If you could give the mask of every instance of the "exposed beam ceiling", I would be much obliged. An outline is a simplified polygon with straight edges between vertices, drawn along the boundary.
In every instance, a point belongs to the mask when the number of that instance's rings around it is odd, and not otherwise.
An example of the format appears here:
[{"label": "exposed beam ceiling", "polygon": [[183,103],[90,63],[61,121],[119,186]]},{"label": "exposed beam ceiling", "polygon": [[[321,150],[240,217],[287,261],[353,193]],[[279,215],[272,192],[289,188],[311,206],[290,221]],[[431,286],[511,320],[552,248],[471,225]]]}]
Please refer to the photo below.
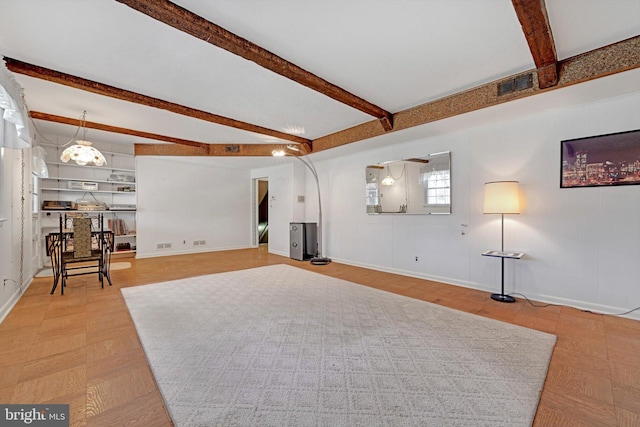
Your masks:
[{"label": "exposed beam ceiling", "polygon": [[[134,151],[136,156],[142,155],[151,156],[229,156],[244,157],[248,156],[255,157],[271,157],[274,150],[284,150],[287,144],[209,144],[205,147],[193,147],[181,145],[165,144],[134,144]],[[297,156],[299,153],[290,153],[290,155]]]},{"label": "exposed beam ceiling", "polygon": [[[603,77],[637,68],[640,68],[640,35],[632,38],[579,55],[559,62],[560,78],[557,85],[543,89],[537,86],[537,78],[532,88],[510,93],[502,96],[498,96],[497,85],[500,81],[492,82],[479,87],[396,113],[394,132],[507,102]],[[313,140],[313,153],[374,137],[384,134],[375,120],[358,126]],[[536,73],[532,69],[529,73]]]},{"label": "exposed beam ceiling", "polygon": [[[560,88],[640,67],[640,36],[635,37],[558,62],[561,77],[557,85],[545,88],[540,87],[537,78],[531,88],[501,96],[498,95],[497,86],[503,79],[483,85],[473,89],[396,113],[396,126],[393,132],[428,123],[530,96],[546,91]],[[380,121],[376,120],[317,139],[310,144],[303,139],[294,141],[302,146],[305,153],[320,151],[382,135],[386,132],[380,125]],[[232,152],[223,149],[205,150],[195,150],[185,147],[168,148],[161,146],[151,149],[138,149],[139,143],[136,147],[136,153],[142,155],[196,155],[239,155],[270,155],[273,149],[282,148],[282,145],[268,145],[269,149],[261,150],[253,148]],[[91,122],[87,122],[87,127],[159,140],[197,148],[202,143],[165,136],[115,127]],[[35,77],[48,76],[51,71],[17,61],[6,57],[8,69]],[[32,118],[62,123],[78,125],[78,120],[42,113],[34,112]],[[216,144],[222,148],[233,144]],[[293,135],[286,134],[290,139]],[[244,147],[252,144],[239,145]],[[32,70],[39,70],[35,74]]]},{"label": "exposed beam ceiling", "polygon": [[75,126],[79,126],[83,125],[84,127],[109,132],[135,136],[143,138],[157,140],[190,147],[206,148],[209,144],[205,143],[178,138],[157,134],[108,125],[84,120],[71,118],[34,111],[30,111],[29,115],[32,119],[64,124]]},{"label": "exposed beam ceiling", "polygon": [[[539,79],[535,79],[533,87],[501,96],[498,95],[497,86],[503,79],[486,84],[473,89],[396,113],[396,125],[393,131],[397,131],[534,95],[546,91],[556,89],[640,67],[640,35],[632,38],[607,46],[558,62],[559,80],[556,85],[544,88],[539,85]],[[145,96],[21,62],[10,58],[5,58],[8,68],[12,71],[47,80],[58,82],[82,89],[135,102],[138,98],[143,100],[142,104],[156,106],[155,103],[169,104],[171,109],[175,105],[179,111],[196,112],[185,114],[199,119],[204,112],[153,98],[148,104]],[[197,150],[202,143],[171,137],[88,122],[87,127],[175,143],[184,146],[168,148],[161,145],[148,149],[139,149],[136,144],[136,153],[142,155],[236,155],[255,156],[270,155],[273,149],[282,148],[282,145],[267,145],[267,149],[247,148],[236,151],[229,151],[224,148],[234,144],[215,144],[218,148]],[[283,138],[302,145],[304,153],[317,152],[381,135],[386,132],[380,121],[376,120],[310,141],[290,134],[282,134],[288,138]],[[77,125],[79,120],[36,112],[32,118]],[[258,144],[239,144],[239,148]],[[125,99],[121,93],[125,93]]]},{"label": "exposed beam ceiling", "polygon": [[267,69],[361,111],[378,118],[385,130],[391,130],[393,126],[393,114],[315,75],[246,39],[238,36],[192,12],[167,0],[116,0],[159,21],[241,57],[254,62]]},{"label": "exposed beam ceiling", "polygon": [[535,63],[537,70],[539,85],[541,89],[547,88],[556,85],[559,79],[558,72],[558,63],[555,45],[546,9],[545,0],[512,0],[512,2],[521,25]]},{"label": "exposed beam ceiling", "polygon": [[[601,0],[583,4],[537,0],[502,2],[467,0],[418,2],[399,0],[391,8],[363,7],[387,0],[358,0],[338,5],[319,2],[290,3],[285,0],[261,0],[201,2],[197,0],[122,0],[87,3],[80,0],[70,0],[56,5],[46,2],[36,9],[23,0],[4,0],[0,17],[0,47],[34,111],[32,118],[68,126],[43,125],[40,130],[70,137],[68,131],[77,125],[76,110],[86,110],[97,119],[86,127],[132,137],[124,138],[101,134],[104,143],[147,144],[149,139],[170,142],[135,151],[165,155],[265,155],[289,142],[300,144],[302,153],[313,153],[367,139],[394,142],[403,138],[399,131],[640,67],[640,25],[631,18],[640,12],[638,0],[622,0],[616,8]],[[18,25],[15,16],[31,17]],[[595,25],[604,20],[613,24],[606,27]],[[83,51],[83,61],[77,61],[77,51]],[[405,134],[420,135],[420,128]],[[388,106],[388,112],[374,104]]]},{"label": "exposed beam ceiling", "polygon": [[13,72],[53,82],[67,86],[122,100],[165,110],[175,113],[239,129],[290,141],[302,144],[309,144],[310,140],[297,136],[214,114],[156,98],[86,79],[17,60],[12,58],[4,57],[8,69]]},{"label": "exposed beam ceiling", "polygon": [[[284,149],[286,145],[282,144],[211,144],[188,140],[152,133],[117,127],[99,123],[53,115],[35,111],[30,111],[30,117],[34,119],[75,126],[79,126],[109,132],[130,135],[150,139],[168,142],[172,144],[135,144],[135,155],[189,156],[272,156],[272,151]],[[294,152],[290,155],[300,155]],[[306,147],[302,143],[303,151]]]}]

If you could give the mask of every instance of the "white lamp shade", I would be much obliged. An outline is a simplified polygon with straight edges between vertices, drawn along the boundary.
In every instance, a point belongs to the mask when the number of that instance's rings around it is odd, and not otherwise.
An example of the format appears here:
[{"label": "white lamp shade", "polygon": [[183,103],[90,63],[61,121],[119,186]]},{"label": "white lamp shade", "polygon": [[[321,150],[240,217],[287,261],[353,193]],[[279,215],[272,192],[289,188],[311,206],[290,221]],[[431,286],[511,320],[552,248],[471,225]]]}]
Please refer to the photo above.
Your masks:
[{"label": "white lamp shade", "polygon": [[107,163],[103,154],[99,151],[91,146],[90,142],[82,140],[76,140],[77,144],[69,147],[62,152],[60,159],[66,163],[70,160],[74,160],[77,164],[82,165],[93,164],[96,166],[101,166]]},{"label": "white lamp shade", "polygon": [[484,204],[483,213],[488,214],[520,214],[519,197],[519,187],[517,181],[497,181],[495,182],[489,182],[485,183],[484,196]]},{"label": "white lamp shade", "polygon": [[386,186],[390,186],[395,184],[395,180],[389,175],[388,175],[382,180],[381,185]]}]

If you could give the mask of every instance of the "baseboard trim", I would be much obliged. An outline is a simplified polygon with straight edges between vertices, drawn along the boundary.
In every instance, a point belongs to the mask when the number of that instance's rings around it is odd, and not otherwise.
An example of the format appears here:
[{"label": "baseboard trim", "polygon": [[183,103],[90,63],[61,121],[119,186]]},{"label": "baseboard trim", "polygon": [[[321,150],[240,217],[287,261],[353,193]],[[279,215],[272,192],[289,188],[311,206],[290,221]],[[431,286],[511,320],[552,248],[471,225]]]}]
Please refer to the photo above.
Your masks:
[{"label": "baseboard trim", "polygon": [[[585,301],[556,297],[543,294],[529,293],[524,293],[529,299],[544,303],[572,307],[578,310],[593,312],[595,314],[600,314],[617,316],[636,320],[640,320],[640,311],[626,314],[622,314],[630,309],[592,303]],[[442,283],[483,291],[490,293],[496,292],[496,289],[477,283],[468,281],[457,280],[445,277],[431,275],[394,268],[377,266],[372,264],[362,263],[340,258],[332,258],[335,262],[399,275],[416,278],[435,281]],[[522,297],[515,295],[516,299]]]},{"label": "baseboard trim", "polygon": [[239,246],[216,248],[202,248],[195,250],[194,249],[177,251],[173,250],[163,251],[161,252],[143,253],[138,252],[136,255],[136,259],[149,258],[168,256],[193,254],[209,252],[214,252],[235,250],[248,249],[252,248],[251,244],[246,246]]},{"label": "baseboard trim", "polygon": [[16,287],[13,293],[4,305],[0,309],[0,323],[2,323],[7,316],[20,299],[21,297],[26,291],[29,287],[33,281],[33,276],[24,283],[22,289],[22,293],[20,287]]}]

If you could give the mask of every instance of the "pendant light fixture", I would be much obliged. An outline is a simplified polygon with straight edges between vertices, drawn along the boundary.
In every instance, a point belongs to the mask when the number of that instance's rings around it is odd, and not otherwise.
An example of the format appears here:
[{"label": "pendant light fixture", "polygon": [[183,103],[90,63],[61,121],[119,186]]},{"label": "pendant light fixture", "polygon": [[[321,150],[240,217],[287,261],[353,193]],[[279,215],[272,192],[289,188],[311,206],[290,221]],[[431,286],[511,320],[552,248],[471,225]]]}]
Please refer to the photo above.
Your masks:
[{"label": "pendant light fixture", "polygon": [[382,180],[381,185],[386,186],[391,186],[395,184],[395,179],[392,178],[390,174],[390,169],[388,165],[386,165],[387,172],[387,176]]},{"label": "pendant light fixture", "polygon": [[104,155],[98,150],[92,146],[92,143],[86,140],[86,111],[83,111],[79,131],[82,130],[82,139],[74,140],[75,144],[65,149],[61,155],[60,160],[66,163],[70,160],[74,160],[79,165],[89,165],[102,166],[107,163]]}]

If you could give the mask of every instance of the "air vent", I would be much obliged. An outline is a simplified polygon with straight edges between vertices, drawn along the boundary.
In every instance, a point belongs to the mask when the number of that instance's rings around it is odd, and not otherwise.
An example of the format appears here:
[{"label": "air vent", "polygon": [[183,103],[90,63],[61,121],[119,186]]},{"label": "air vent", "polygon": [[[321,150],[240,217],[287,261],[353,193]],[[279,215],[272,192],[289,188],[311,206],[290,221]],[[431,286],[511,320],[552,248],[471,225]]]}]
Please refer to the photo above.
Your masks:
[{"label": "air vent", "polygon": [[230,153],[239,153],[240,151],[240,146],[238,145],[229,145],[225,146],[225,152]]},{"label": "air vent", "polygon": [[502,96],[506,94],[528,89],[533,87],[533,73],[528,74],[519,76],[502,82],[498,83],[498,96]]}]

